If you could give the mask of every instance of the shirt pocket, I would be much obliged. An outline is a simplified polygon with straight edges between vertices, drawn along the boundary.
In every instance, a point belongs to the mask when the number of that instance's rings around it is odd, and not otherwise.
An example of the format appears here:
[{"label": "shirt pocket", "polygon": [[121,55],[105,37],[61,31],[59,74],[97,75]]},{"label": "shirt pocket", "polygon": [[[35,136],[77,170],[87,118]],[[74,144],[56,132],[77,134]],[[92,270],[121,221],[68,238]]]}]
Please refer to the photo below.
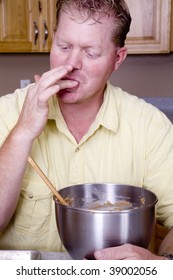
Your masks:
[{"label": "shirt pocket", "polygon": [[50,220],[53,208],[53,196],[50,190],[39,181],[35,180],[24,180],[23,186],[21,190],[19,201],[14,215],[14,222],[16,231],[24,232],[28,234],[40,235],[40,233],[44,233],[49,230]]}]

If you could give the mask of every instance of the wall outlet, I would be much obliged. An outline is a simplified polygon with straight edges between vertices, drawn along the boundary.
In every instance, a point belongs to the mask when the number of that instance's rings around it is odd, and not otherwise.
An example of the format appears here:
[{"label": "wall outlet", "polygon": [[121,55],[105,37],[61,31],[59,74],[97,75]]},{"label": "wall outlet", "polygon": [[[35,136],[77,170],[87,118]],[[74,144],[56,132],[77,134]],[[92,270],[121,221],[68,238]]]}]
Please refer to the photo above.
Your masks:
[{"label": "wall outlet", "polygon": [[26,80],[20,80],[20,88],[23,88],[30,84],[30,80],[28,79],[24,79]]}]

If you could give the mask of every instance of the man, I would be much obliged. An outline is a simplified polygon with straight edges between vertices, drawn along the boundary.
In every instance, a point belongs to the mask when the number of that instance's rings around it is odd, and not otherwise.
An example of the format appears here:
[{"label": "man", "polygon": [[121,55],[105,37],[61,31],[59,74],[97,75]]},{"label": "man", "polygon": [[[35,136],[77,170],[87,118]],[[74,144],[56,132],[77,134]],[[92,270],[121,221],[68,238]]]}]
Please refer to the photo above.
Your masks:
[{"label": "man", "polygon": [[[173,177],[172,173],[173,159],[173,126],[164,115],[152,106],[137,98],[111,85],[107,82],[112,72],[117,70],[126,57],[127,51],[124,42],[130,26],[131,18],[127,7],[124,1],[98,0],[76,0],[63,1],[57,1],[57,25],[54,33],[50,57],[50,70],[41,76],[35,75],[35,83],[22,90],[18,90],[12,95],[3,96],[0,100],[0,140],[2,144],[0,151],[0,226],[1,230],[0,241],[0,248],[19,249],[34,249],[55,251],[63,249],[57,233],[52,194],[42,181],[29,165],[27,161],[29,155],[36,161],[56,187],[60,188],[75,184],[101,182],[125,183],[147,188],[156,193],[159,201],[157,212],[157,217],[171,228],[173,224]],[[167,259],[162,256],[156,256],[147,250],[128,244],[115,248],[109,248],[95,253],[96,258],[123,259]],[[170,230],[160,249],[160,254],[173,252],[173,246],[170,241],[173,237],[173,230]]]}]

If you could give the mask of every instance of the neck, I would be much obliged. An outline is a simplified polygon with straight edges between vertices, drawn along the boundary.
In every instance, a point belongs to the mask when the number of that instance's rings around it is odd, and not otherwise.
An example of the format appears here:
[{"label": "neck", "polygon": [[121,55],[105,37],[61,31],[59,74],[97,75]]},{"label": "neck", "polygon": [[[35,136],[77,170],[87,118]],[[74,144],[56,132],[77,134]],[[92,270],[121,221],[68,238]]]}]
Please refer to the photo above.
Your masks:
[{"label": "neck", "polygon": [[67,125],[69,129],[69,130],[76,140],[78,144],[80,141],[87,132],[94,121],[103,101],[103,97],[96,101],[98,102],[93,102],[93,101],[81,104],[66,104],[59,102],[62,114]]}]

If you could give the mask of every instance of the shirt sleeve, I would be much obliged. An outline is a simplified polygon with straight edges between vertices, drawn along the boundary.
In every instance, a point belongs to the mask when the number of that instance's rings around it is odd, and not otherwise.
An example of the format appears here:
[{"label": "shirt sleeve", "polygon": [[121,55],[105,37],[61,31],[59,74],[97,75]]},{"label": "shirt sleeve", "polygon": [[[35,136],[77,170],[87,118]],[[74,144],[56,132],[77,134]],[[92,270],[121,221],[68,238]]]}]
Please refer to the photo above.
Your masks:
[{"label": "shirt sleeve", "polygon": [[10,132],[13,128],[17,122],[26,96],[28,87],[23,89],[18,89],[13,93],[5,95],[0,98],[0,146],[1,146],[7,137]]},{"label": "shirt sleeve", "polygon": [[146,149],[146,160],[145,165],[144,186],[152,191],[157,195],[158,201],[156,208],[157,210],[157,217],[165,226],[169,228],[173,226],[173,126],[171,122],[165,117],[163,117],[158,111],[158,116],[156,116],[155,120],[150,122],[148,134],[148,139]]}]

